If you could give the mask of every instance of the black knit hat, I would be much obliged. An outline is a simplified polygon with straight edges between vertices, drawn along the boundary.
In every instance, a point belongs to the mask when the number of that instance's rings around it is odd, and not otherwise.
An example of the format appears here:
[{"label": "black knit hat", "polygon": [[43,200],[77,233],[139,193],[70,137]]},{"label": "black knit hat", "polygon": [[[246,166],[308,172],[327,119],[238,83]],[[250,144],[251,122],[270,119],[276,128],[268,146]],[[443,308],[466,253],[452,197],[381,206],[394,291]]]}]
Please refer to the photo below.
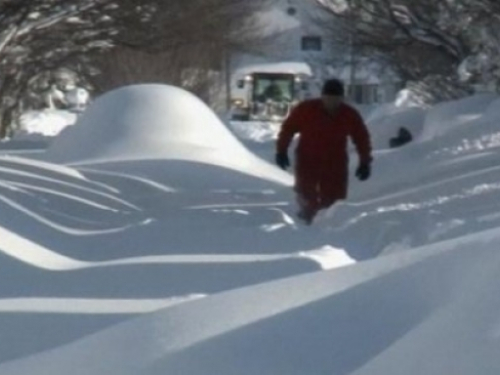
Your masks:
[{"label": "black knit hat", "polygon": [[322,95],[341,96],[345,95],[344,94],[344,87],[343,82],[337,79],[329,79],[324,82],[324,84],[322,90]]}]

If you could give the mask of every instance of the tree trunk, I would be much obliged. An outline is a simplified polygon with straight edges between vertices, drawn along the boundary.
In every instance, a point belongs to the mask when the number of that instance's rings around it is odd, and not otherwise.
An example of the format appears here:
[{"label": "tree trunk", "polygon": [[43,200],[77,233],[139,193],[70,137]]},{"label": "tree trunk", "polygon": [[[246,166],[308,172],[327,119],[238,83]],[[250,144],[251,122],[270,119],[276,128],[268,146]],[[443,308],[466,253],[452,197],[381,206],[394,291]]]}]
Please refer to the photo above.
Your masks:
[{"label": "tree trunk", "polygon": [[7,106],[0,108],[0,139],[4,139],[5,137],[9,136],[11,132],[11,128],[13,117],[14,112],[15,112],[14,108]]}]

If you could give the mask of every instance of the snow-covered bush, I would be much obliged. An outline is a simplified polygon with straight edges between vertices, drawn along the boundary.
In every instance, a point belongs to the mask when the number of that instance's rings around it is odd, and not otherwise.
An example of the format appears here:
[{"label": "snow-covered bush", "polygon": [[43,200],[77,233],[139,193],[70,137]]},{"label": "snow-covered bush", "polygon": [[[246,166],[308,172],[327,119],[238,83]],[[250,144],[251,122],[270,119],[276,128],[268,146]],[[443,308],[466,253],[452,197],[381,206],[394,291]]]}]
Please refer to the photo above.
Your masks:
[{"label": "snow-covered bush", "polygon": [[459,77],[462,82],[468,82],[474,84],[482,90],[496,91],[500,83],[500,28],[494,23],[483,25],[479,25],[470,35],[471,43],[474,43],[474,47],[471,52],[460,64],[458,70]]},{"label": "snow-covered bush", "polygon": [[472,92],[471,88],[466,85],[459,82],[453,77],[440,75],[429,75],[421,80],[408,82],[406,86],[406,92],[410,94],[414,103],[420,106],[427,106],[441,102],[457,99],[471,94]]},{"label": "snow-covered bush", "polygon": [[77,73],[69,69],[61,68],[42,72],[31,79],[27,86],[27,92],[24,98],[22,98],[22,107],[23,111],[32,110],[40,110],[44,109],[57,110],[59,109],[68,110],[82,111],[88,103],[90,98],[90,91],[84,87],[87,85],[83,83]]}]

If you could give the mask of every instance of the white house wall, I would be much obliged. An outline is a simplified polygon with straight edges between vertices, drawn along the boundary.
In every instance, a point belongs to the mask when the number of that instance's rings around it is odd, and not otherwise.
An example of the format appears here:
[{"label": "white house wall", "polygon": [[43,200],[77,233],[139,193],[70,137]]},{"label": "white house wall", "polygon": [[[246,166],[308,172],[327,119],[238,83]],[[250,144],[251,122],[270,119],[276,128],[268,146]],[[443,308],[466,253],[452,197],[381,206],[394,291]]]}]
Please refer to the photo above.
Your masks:
[{"label": "white house wall", "polygon": [[[258,22],[261,26],[261,36],[269,39],[267,43],[260,48],[259,52],[252,55],[238,55],[233,57],[234,68],[238,68],[246,64],[251,64],[267,62],[290,61],[309,62],[315,71],[318,67],[323,66],[326,56],[331,56],[332,51],[331,47],[332,43],[328,43],[327,38],[319,27],[313,24],[309,18],[310,14],[315,8],[315,0],[273,0],[271,8],[256,15]],[[302,36],[320,36],[323,40],[322,44],[323,50],[319,52],[309,52],[301,50],[301,42]],[[293,6],[297,9],[297,13],[294,17],[287,14],[287,8]]]}]

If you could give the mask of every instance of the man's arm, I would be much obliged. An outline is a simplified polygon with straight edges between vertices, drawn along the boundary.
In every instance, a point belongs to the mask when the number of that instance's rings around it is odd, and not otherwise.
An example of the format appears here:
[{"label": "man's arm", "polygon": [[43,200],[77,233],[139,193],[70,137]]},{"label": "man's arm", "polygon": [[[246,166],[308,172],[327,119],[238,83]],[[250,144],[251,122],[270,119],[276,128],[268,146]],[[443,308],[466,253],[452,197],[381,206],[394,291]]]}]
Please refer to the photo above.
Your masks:
[{"label": "man's arm", "polygon": [[284,121],[278,134],[276,145],[276,153],[283,155],[287,153],[289,147],[294,135],[300,132],[300,128],[302,121],[301,108],[300,104],[292,110],[288,117]]},{"label": "man's arm", "polygon": [[370,136],[367,128],[360,114],[355,110],[353,110],[351,125],[351,138],[356,148],[359,158],[359,163],[355,173],[356,176],[359,180],[364,181],[370,178],[372,157],[371,152],[372,150]]},{"label": "man's arm", "polygon": [[359,113],[355,109],[352,114],[351,129],[350,135],[352,140],[354,144],[359,157],[359,163],[362,165],[370,164],[372,160],[372,149],[370,135],[364,121]]}]

